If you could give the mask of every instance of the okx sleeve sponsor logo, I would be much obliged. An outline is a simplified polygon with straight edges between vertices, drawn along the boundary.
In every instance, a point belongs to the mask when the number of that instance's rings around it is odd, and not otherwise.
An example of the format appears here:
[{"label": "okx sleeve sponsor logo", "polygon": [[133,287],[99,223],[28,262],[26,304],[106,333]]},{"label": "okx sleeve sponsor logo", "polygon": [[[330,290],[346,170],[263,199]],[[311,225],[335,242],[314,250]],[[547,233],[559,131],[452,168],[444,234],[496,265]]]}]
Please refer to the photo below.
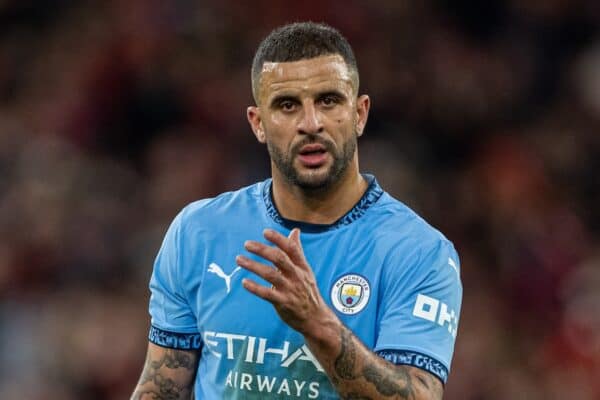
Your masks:
[{"label": "okx sleeve sponsor logo", "polygon": [[437,324],[442,327],[446,326],[449,333],[456,339],[458,321],[458,316],[453,308],[452,309],[445,303],[435,298],[422,294],[418,294],[415,303],[412,314],[417,317]]}]

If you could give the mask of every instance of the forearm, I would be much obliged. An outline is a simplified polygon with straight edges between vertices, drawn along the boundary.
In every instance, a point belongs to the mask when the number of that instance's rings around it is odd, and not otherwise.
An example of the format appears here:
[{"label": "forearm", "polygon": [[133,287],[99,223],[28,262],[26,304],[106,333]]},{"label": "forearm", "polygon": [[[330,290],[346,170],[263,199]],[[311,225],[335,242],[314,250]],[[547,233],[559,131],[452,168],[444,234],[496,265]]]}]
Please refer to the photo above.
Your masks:
[{"label": "forearm", "polygon": [[150,345],[142,374],[130,400],[138,400],[153,399],[151,400],[174,399],[189,400],[193,398],[193,386],[197,363],[198,358],[195,352],[191,351],[176,350],[160,348],[158,346]]},{"label": "forearm", "polygon": [[401,365],[397,366],[383,359],[364,346],[360,340],[333,315],[325,322],[319,322],[319,328],[311,329],[312,334],[305,334],[306,343],[327,373],[329,377],[342,399],[386,399],[437,400],[442,398],[443,389],[440,381],[428,373],[413,367]]},{"label": "forearm", "polygon": [[176,380],[170,377],[159,374],[155,374],[149,381],[138,383],[130,400],[161,400],[174,399],[189,400],[193,399],[193,388],[189,386],[179,384]]}]

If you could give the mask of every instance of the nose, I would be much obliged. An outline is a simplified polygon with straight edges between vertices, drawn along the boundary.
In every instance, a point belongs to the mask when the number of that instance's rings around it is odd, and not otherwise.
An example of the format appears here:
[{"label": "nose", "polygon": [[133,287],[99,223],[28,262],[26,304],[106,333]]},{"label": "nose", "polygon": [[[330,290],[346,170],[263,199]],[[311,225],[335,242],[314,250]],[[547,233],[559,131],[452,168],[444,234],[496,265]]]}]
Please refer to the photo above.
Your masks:
[{"label": "nose", "polygon": [[301,116],[299,121],[298,128],[299,133],[304,134],[318,134],[323,132],[323,125],[318,111],[315,106],[312,102],[307,102],[303,107],[303,112]]}]

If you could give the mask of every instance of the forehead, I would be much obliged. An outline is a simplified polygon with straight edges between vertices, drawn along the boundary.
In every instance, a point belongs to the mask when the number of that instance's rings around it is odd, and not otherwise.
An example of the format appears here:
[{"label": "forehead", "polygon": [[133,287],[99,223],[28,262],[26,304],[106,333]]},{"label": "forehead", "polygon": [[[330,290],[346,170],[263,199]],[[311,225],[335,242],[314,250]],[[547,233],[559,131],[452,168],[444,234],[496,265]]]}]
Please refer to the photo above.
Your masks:
[{"label": "forehead", "polygon": [[352,90],[353,86],[352,73],[340,55],[329,55],[309,59],[290,62],[265,62],[261,72],[261,82],[260,86],[263,97],[269,97],[283,91],[291,90],[298,91],[308,91],[317,90],[327,87],[336,88],[340,90]]}]

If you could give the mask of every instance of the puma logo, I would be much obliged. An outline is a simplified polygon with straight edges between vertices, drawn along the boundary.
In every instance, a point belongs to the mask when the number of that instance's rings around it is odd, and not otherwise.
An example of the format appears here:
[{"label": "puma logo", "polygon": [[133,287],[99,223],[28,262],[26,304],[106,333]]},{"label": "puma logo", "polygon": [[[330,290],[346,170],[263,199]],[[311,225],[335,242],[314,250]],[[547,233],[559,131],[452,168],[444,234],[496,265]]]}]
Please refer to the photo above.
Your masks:
[{"label": "puma logo", "polygon": [[449,258],[448,259],[448,263],[455,271],[458,277],[459,276],[460,276],[457,266],[457,265],[453,259]]},{"label": "puma logo", "polygon": [[242,267],[236,267],[229,275],[225,274],[221,267],[217,264],[215,263],[211,263],[208,268],[208,272],[216,274],[216,275],[224,280],[226,285],[227,293],[229,293],[231,288],[231,280],[232,276]]}]

